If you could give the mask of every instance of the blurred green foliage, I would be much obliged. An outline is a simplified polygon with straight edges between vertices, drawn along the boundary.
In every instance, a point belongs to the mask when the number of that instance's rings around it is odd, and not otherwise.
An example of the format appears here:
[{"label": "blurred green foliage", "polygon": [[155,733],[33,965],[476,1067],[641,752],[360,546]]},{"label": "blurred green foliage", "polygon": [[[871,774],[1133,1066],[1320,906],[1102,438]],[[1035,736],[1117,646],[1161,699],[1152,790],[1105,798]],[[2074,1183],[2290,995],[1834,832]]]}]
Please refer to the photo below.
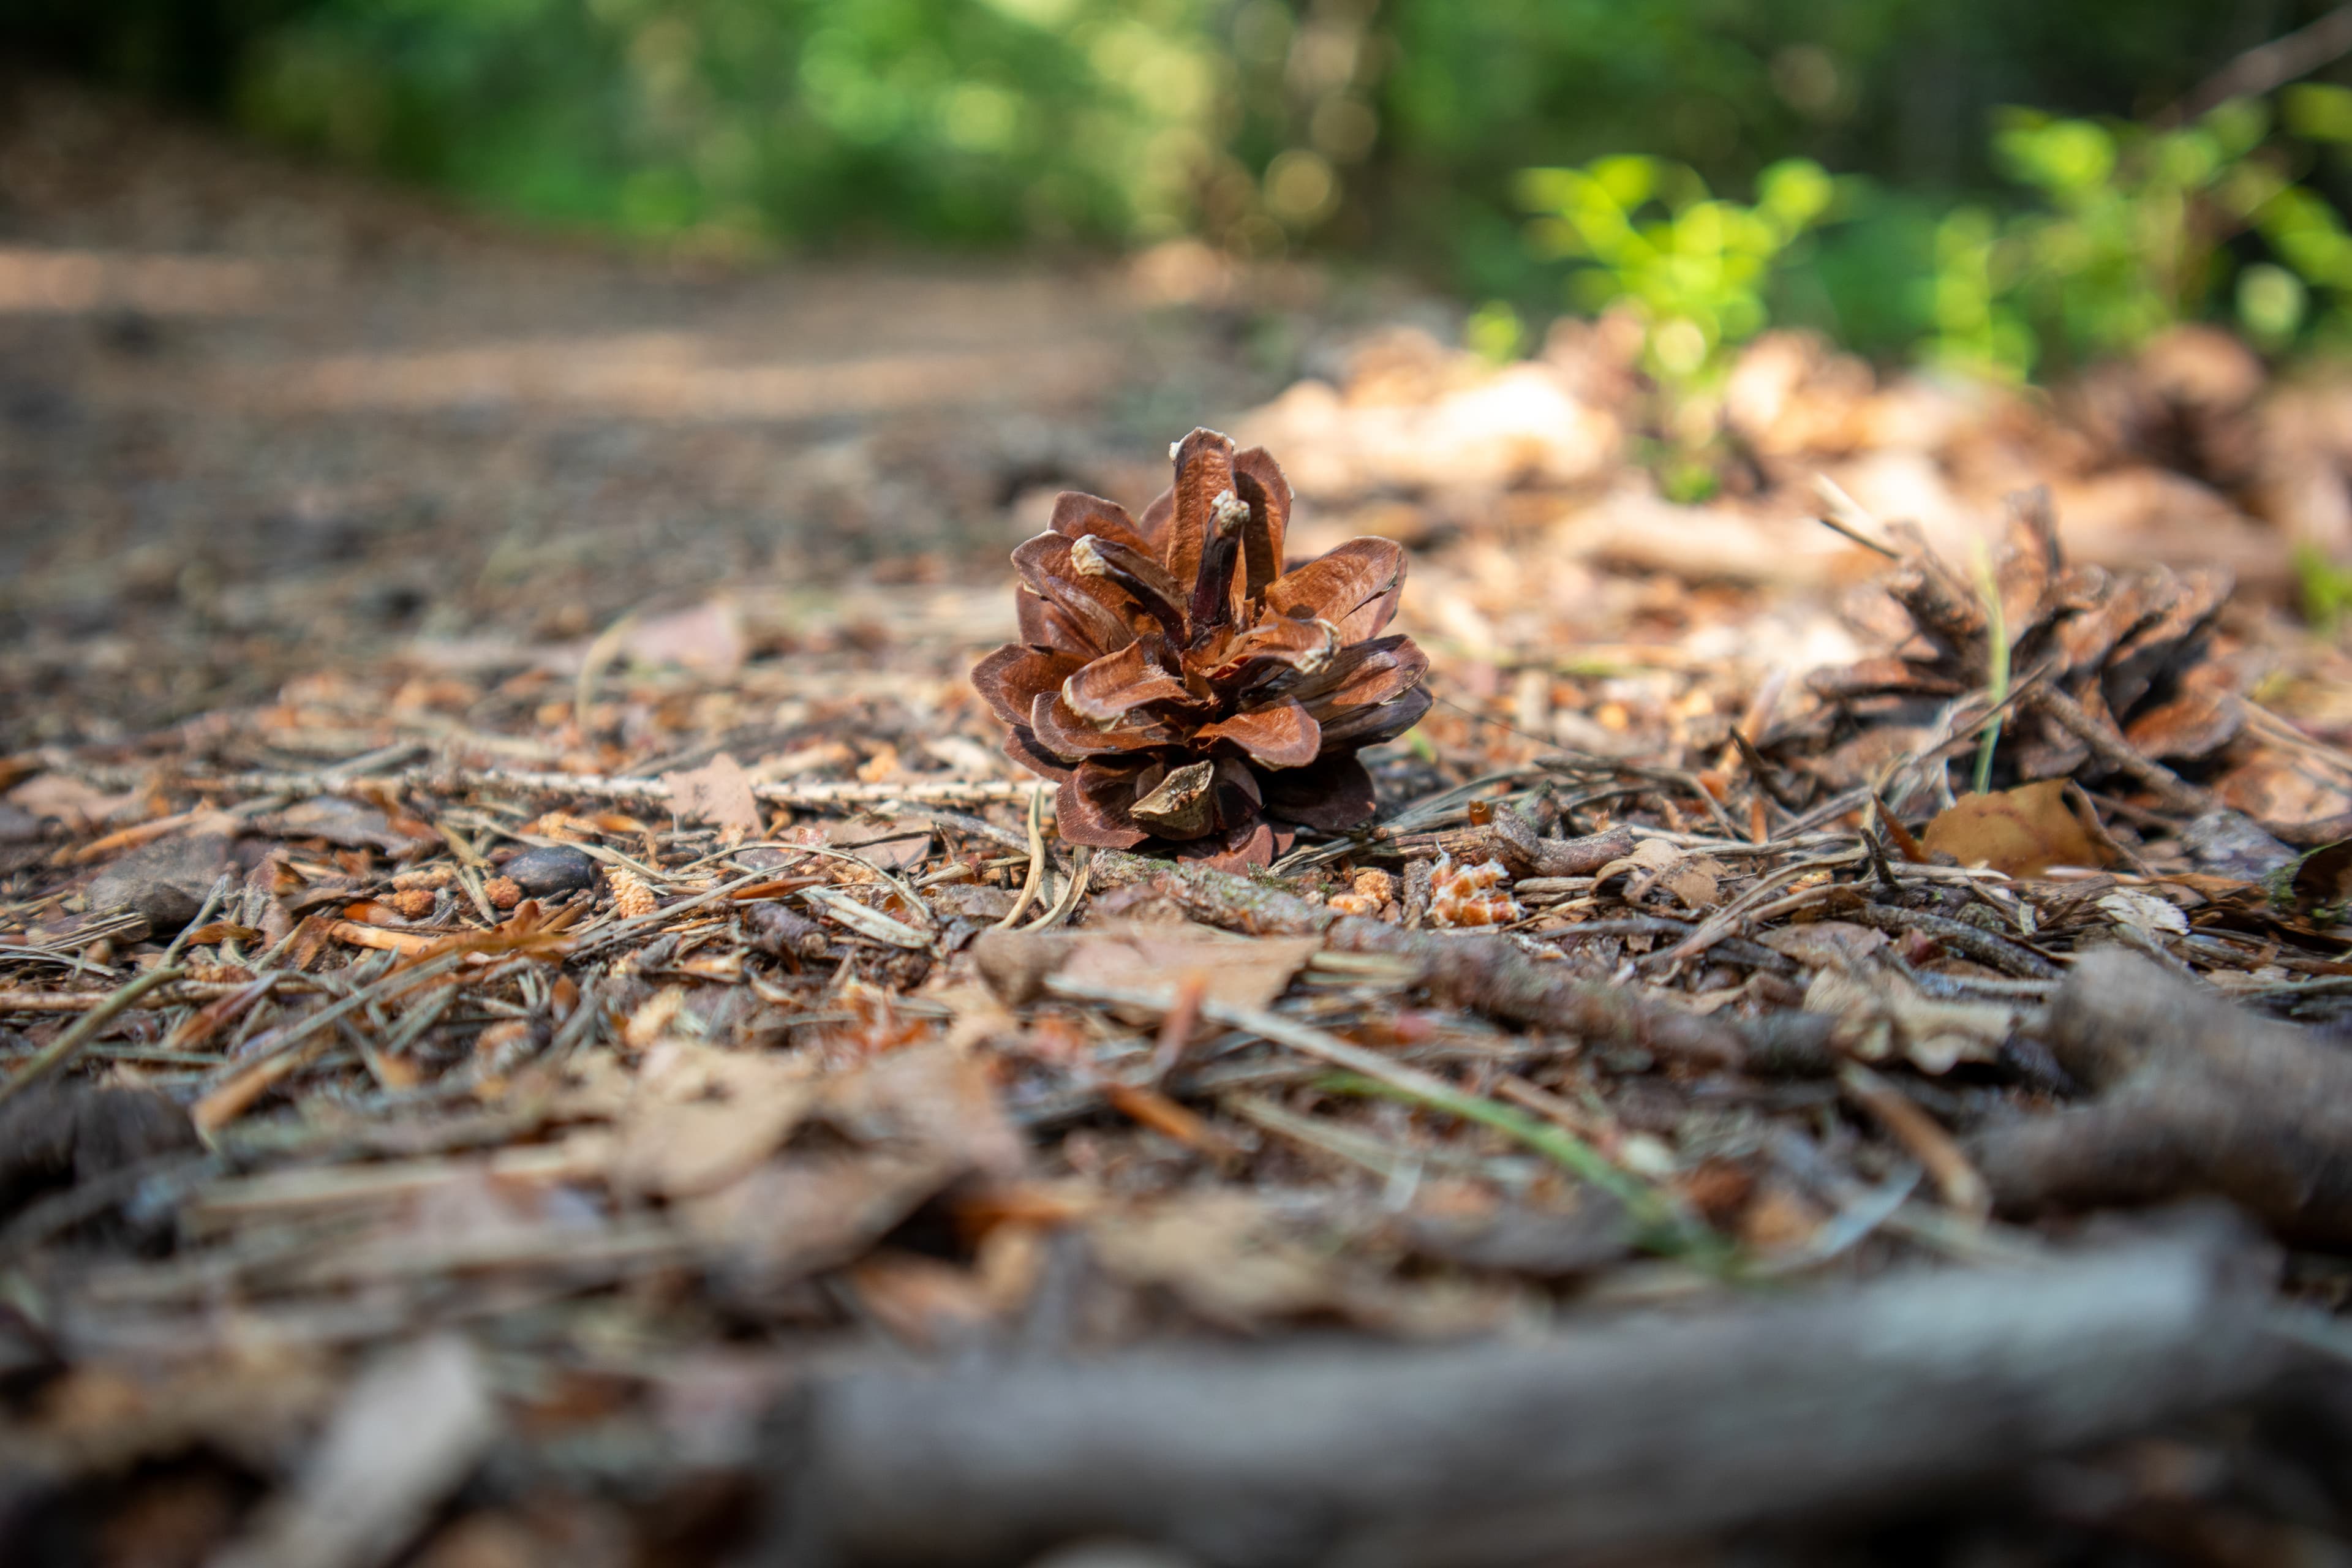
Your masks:
[{"label": "blurred green foliage", "polygon": [[2340,217],[2352,140],[2352,90],[2315,81],[2283,94],[2277,127],[2243,104],[2163,131],[2156,119],[2225,60],[2317,16],[2327,0],[0,0],[0,52],[43,58],[214,113],[284,143],[428,184],[499,213],[718,250],[868,242],[1132,244],[1186,234],[1253,257],[1304,250],[1402,266],[1487,306],[1472,322],[1481,353],[1510,354],[1554,311],[1624,300],[1645,316],[1651,367],[1668,381],[1703,381],[1766,320],[1818,325],[1855,348],[2016,374],[2128,344],[2181,316],[2225,315],[2272,348],[2334,330],[2352,292],[2352,242]]},{"label": "blurred green foliage", "polygon": [[1216,72],[1192,0],[1153,6],[1100,0],[321,0],[256,44],[236,88],[237,118],[265,133],[450,187],[488,206],[535,219],[740,247],[775,239],[898,237],[960,242],[1172,231],[1186,218]]},{"label": "blurred green foliage", "polygon": [[1784,160],[1762,171],[1752,206],[1716,198],[1694,169],[1664,159],[1617,153],[1579,169],[1531,169],[1521,178],[1521,200],[1542,215],[1529,227],[1529,242],[1538,253],[1580,262],[1569,276],[1569,300],[1588,312],[1620,307],[1633,311],[1643,325],[1645,369],[1667,386],[1696,384],[1720,366],[1727,350],[1756,335],[1769,321],[1766,290],[1773,274],[1836,201],[1836,184],[1819,164],[1802,158]]},{"label": "blurred green foliage", "polygon": [[2017,377],[2042,363],[2063,364],[2136,347],[2174,323],[2206,316],[2224,300],[2255,341],[2281,348],[2305,325],[2305,279],[2290,268],[2304,247],[2241,265],[2232,249],[2313,218],[2290,216],[2306,205],[2332,218],[2332,207],[2293,179],[2296,150],[2269,142],[2270,118],[2263,103],[2227,101],[2189,125],[2170,129],[2060,118],[2025,110],[2004,110],[1990,142],[2003,170],[2035,199],[2005,216],[1984,205],[1961,206],[1938,221],[1926,357],[1958,368]]},{"label": "blurred green foliage", "polygon": [[[1528,254],[1570,260],[1563,300],[1579,310],[1626,310],[1644,324],[1650,371],[1669,390],[1687,394],[1712,380],[1727,348],[1753,335],[1769,319],[1820,324],[1851,345],[1906,348],[1926,363],[2008,380],[2131,351],[2180,321],[2220,318],[2268,351],[2352,337],[2352,233],[2318,184],[2330,176],[2330,142],[2352,148],[2352,89],[2305,83],[2285,93],[2283,131],[2264,102],[2234,99],[2179,127],[2063,118],[2015,107],[1997,112],[1988,147],[2014,190],[2008,202],[1928,203],[1855,175],[1833,179],[1808,160],[1787,160],[1763,172],[1753,208],[1715,199],[1686,167],[1622,154],[1574,170],[1528,170],[1520,184]],[[1673,218],[1642,221],[1654,205]]]},{"label": "blurred green foliage", "polygon": [[2296,547],[2294,559],[2305,619],[2324,635],[2332,637],[2340,627],[2348,610],[2352,610],[2352,568],[2336,563],[2308,542]]}]

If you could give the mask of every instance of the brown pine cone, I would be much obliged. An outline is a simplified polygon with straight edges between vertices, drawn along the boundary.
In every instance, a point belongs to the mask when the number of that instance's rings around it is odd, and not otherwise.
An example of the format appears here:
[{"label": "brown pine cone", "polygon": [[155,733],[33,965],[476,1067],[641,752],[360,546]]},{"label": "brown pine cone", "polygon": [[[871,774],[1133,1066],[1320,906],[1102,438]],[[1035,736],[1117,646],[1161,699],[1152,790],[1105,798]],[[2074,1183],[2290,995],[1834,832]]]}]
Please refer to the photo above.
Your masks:
[{"label": "brown pine cone", "polygon": [[[2174,571],[2159,563],[2116,574],[2095,565],[2064,563],[2046,490],[2013,498],[2010,536],[1994,570],[2016,682],[2040,676],[2095,716],[2105,718],[2147,756],[2182,761],[2211,756],[2233,739],[2242,721],[2226,668],[2207,659],[2212,626],[2233,585],[2230,573],[2217,566]],[[1822,697],[1853,709],[1878,698],[1951,698],[1986,687],[1990,672],[1990,617],[1977,588],[1929,551],[1916,530],[1897,526],[1902,558],[1882,585],[1910,616],[1915,634],[1894,651],[1811,676],[1809,684]],[[2088,757],[2083,741],[2039,714],[2026,712],[2009,721],[2004,744],[2024,781],[2071,775]]]},{"label": "brown pine cone", "polygon": [[1288,846],[1298,826],[1335,831],[1370,819],[1376,803],[1357,750],[1404,732],[1427,710],[1426,657],[1403,636],[1381,636],[1402,595],[1402,550],[1386,539],[1358,539],[1287,571],[1282,549],[1292,495],[1279,467],[1262,447],[1236,453],[1228,437],[1198,428],[1172,448],[1176,482],[1137,520],[1113,502],[1073,491],[1059,497],[1049,530],[1014,551],[1021,641],[997,649],[973,670],[974,686],[1011,729],[1004,752],[1031,770],[1059,782],[1059,832],[1070,843],[1127,848],[1159,840],[1228,864],[1263,865]]},{"label": "brown pine cone", "polygon": [[2227,491],[2252,480],[2263,454],[2261,401],[2269,378],[2262,359],[2235,337],[2212,326],[2189,324],[2166,331],[2129,359],[2114,361],[2093,369],[2061,392],[2060,408],[2086,437],[2101,467],[2137,461],[2154,463]]}]

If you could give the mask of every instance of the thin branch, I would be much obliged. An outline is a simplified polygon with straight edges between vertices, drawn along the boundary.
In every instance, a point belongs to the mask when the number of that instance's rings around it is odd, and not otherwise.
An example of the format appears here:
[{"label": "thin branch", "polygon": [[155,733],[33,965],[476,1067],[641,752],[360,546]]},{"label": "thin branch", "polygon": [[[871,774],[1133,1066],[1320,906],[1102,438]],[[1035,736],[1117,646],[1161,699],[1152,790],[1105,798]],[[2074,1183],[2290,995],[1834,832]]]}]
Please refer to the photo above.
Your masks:
[{"label": "thin branch", "polygon": [[154,988],[182,977],[185,971],[175,967],[158,967],[135,978],[110,994],[56,1039],[35,1055],[17,1072],[0,1086],[0,1104],[35,1084],[62,1070],[95,1038],[107,1023]]},{"label": "thin branch", "polygon": [[2171,126],[2190,122],[2231,98],[2264,95],[2326,66],[2352,51],[2352,5],[2341,5],[2298,30],[2244,51],[2200,83],[2157,119],[2159,125]]}]

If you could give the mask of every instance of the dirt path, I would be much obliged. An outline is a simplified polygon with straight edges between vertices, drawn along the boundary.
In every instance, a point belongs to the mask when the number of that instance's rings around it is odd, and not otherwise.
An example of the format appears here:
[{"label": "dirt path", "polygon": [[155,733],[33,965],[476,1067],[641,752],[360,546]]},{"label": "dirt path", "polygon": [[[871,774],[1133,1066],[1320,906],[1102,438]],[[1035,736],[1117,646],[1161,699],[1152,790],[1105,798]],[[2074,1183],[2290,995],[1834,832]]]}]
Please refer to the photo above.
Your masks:
[{"label": "dirt path", "polygon": [[821,595],[879,578],[948,581],[1029,530],[1019,502],[1038,488],[1150,489],[1164,426],[1265,393],[1199,320],[1147,312],[1117,270],[1100,265],[842,259],[747,268],[677,265],[488,230],[397,195],[278,163],[59,89],[18,83],[0,110],[0,746],[104,737],[266,694],[290,671],[364,660],[418,637],[580,636],[629,609],[689,602],[717,589]]}]

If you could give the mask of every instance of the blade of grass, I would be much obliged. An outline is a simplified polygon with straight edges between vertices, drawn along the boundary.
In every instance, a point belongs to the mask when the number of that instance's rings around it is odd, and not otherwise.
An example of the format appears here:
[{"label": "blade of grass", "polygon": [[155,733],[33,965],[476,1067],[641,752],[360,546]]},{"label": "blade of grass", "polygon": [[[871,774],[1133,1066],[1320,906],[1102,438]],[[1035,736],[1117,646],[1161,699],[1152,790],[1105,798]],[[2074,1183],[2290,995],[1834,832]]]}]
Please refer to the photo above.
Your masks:
[{"label": "blade of grass", "polygon": [[162,966],[138,976],[112,993],[49,1045],[41,1049],[0,1087],[0,1103],[66,1068],[117,1016],[154,988],[182,977],[185,971],[180,967]]},{"label": "blade of grass", "polygon": [[1635,1227],[1635,1241],[1646,1250],[1685,1259],[1717,1271],[1727,1268],[1735,1258],[1731,1245],[1662,1193],[1620,1169],[1574,1133],[1517,1108],[1453,1089],[1433,1079],[1437,1092],[1342,1070],[1316,1080],[1314,1087],[1331,1092],[1387,1099],[1445,1112],[1505,1133],[1622,1203]]},{"label": "blade of grass", "polygon": [[2011,648],[2005,625],[2005,614],[1997,582],[1986,550],[1979,540],[1975,548],[1973,563],[1979,594],[1986,611],[1990,662],[1989,694],[1995,715],[1984,731],[1975,765],[1973,789],[1978,795],[1988,794],[1994,757],[2003,725],[1998,711],[2008,700],[2011,676]]},{"label": "blade of grass", "polygon": [[[1346,1092],[1378,1094],[1444,1111],[1503,1131],[1622,1203],[1636,1229],[1636,1239],[1645,1249],[1685,1259],[1717,1272],[1729,1271],[1736,1256],[1734,1248],[1667,1195],[1620,1168],[1574,1134],[1495,1100],[1463,1090],[1428,1072],[1390,1060],[1379,1053],[1270,1011],[1202,999],[1200,1016],[1318,1058],[1342,1070],[1330,1086]],[[1045,984],[1054,994],[1165,1012],[1175,1005],[1175,988],[1116,987],[1052,976]]]}]

